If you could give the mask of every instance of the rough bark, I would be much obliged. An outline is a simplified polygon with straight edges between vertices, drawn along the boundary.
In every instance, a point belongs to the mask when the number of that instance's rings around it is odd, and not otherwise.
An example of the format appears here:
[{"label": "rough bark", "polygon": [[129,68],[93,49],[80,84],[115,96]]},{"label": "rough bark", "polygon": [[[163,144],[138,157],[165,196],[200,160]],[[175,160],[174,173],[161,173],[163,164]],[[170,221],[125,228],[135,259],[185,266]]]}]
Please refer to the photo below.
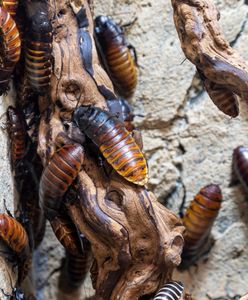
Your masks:
[{"label": "rough bark", "polygon": [[[172,276],[173,268],[179,264],[183,243],[183,227],[179,219],[157,202],[153,194],[142,188],[127,182],[113,171],[106,172],[106,168],[100,167],[96,157],[90,157],[87,151],[89,146],[85,143],[86,155],[82,170],[77,178],[78,196],[75,201],[67,203],[67,208],[72,219],[79,230],[91,242],[94,261],[91,272],[94,286],[96,290],[96,299],[126,299],[139,299],[142,295],[155,293],[158,288]],[[71,122],[71,114],[78,105],[93,105],[106,109],[105,97],[113,94],[112,84],[99,63],[93,39],[93,23],[87,1],[59,1],[49,0],[50,13],[53,19],[54,37],[53,47],[54,65],[54,73],[51,80],[51,99],[40,98],[40,105],[42,112],[39,134],[39,153],[45,166],[57,148],[56,137],[61,131],[73,139],[74,133]],[[78,29],[76,15],[81,8],[85,9],[86,15],[85,23]],[[77,35],[81,33],[81,38]],[[81,53],[79,46],[80,41]]]},{"label": "rough bark", "polygon": [[[239,96],[247,102],[248,98],[248,67],[247,63],[229,44],[225,39],[221,31],[218,21],[220,17],[220,13],[212,1],[206,0],[194,1],[196,0],[184,1],[172,0],[172,4],[174,11],[174,20],[181,44],[182,49],[185,55],[200,71],[204,75],[203,83],[208,83],[207,88],[208,95],[212,98],[211,92],[209,93],[209,83],[217,87],[222,89],[222,93],[231,92]],[[234,105],[236,101],[235,96],[232,100]],[[237,116],[238,112],[234,115]]]}]

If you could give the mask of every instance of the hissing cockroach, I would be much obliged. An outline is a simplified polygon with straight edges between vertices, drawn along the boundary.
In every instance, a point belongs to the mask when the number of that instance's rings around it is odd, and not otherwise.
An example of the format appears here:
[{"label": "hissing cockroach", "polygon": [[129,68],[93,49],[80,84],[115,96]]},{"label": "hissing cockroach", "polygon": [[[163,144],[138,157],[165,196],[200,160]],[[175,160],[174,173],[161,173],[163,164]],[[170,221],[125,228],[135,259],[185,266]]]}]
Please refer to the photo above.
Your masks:
[{"label": "hissing cockroach", "polygon": [[7,116],[8,132],[10,137],[11,145],[11,160],[12,168],[14,168],[17,164],[24,156],[26,152],[27,138],[26,126],[25,124],[24,117],[19,109],[9,106],[7,110]]},{"label": "hissing cockroach", "polygon": [[183,293],[184,287],[182,283],[177,281],[173,281],[165,284],[158,292],[155,296],[153,300],[177,300],[181,299]]},{"label": "hissing cockroach", "polygon": [[183,218],[183,224],[186,228],[186,232],[184,237],[185,243],[182,256],[184,260],[190,261],[194,261],[198,259],[200,255],[209,250],[209,241],[210,233],[211,229],[220,209],[222,200],[222,194],[219,186],[214,184],[210,184],[200,190],[200,191],[195,197],[187,209],[185,214]]},{"label": "hissing cockroach", "polygon": [[239,105],[237,95],[235,95],[232,91],[228,90],[225,86],[221,85],[218,84],[209,80],[204,76],[203,72],[198,69],[198,72],[205,88],[209,96],[213,102],[218,108],[220,110],[225,114],[230,116],[234,118],[238,116],[239,114]]},{"label": "hissing cockroach", "polygon": [[54,232],[57,238],[67,251],[72,254],[76,255],[80,255],[82,254],[82,250],[81,239],[80,239],[78,231],[71,219],[66,215],[59,215],[51,220],[51,225]]},{"label": "hissing cockroach", "polygon": [[27,13],[30,20],[27,42],[27,45],[25,62],[28,80],[30,85],[33,90],[39,94],[44,94],[48,92],[50,86],[51,72],[52,68],[51,64],[52,42],[52,26],[49,17],[48,13],[47,4],[42,2],[31,2],[27,4]]},{"label": "hissing cockroach", "polygon": [[17,62],[19,61],[21,52],[21,42],[18,29],[15,22],[5,8],[0,7],[0,36],[1,40],[0,59],[0,95],[7,92],[9,88],[9,82],[14,69]]},{"label": "hissing cockroach", "polygon": [[22,225],[15,219],[6,214],[2,213],[0,215],[0,235],[1,239],[5,241],[8,246],[15,252],[19,255],[27,246],[28,248],[28,237],[26,232]]},{"label": "hissing cockroach", "polygon": [[98,16],[95,20],[95,35],[100,54],[108,72],[119,94],[128,97],[132,95],[136,87],[137,83],[137,79],[136,58],[133,52],[134,48],[130,45],[128,45],[125,37],[122,28],[115,23],[112,19],[106,16]]},{"label": "hissing cockroach", "polygon": [[109,164],[122,176],[127,180],[139,185],[146,185],[148,178],[148,173],[146,161],[140,149],[134,140],[130,132],[127,131],[124,124],[117,117],[106,111],[95,107],[90,106],[86,107],[79,107],[74,113],[73,119],[83,133],[84,132],[99,148],[99,149]]},{"label": "hissing cockroach", "polygon": [[236,174],[238,178],[246,190],[248,190],[248,149],[247,147],[239,146],[233,152],[233,167]]},{"label": "hissing cockroach", "polygon": [[83,150],[82,146],[78,144],[72,145],[66,145],[60,148],[52,157],[49,163],[46,167],[42,175],[40,184],[40,188],[39,192],[41,205],[44,209],[46,217],[51,220],[58,215],[59,208],[60,208],[62,199],[65,193],[76,177],[80,171],[84,156]]},{"label": "hissing cockroach", "polygon": [[66,257],[63,275],[61,275],[65,278],[62,278],[61,283],[64,281],[65,287],[69,286],[70,289],[76,289],[80,287],[84,281],[89,270],[92,262],[92,258],[90,244],[84,237],[83,242],[83,253],[80,255],[75,255],[67,252]]},{"label": "hissing cockroach", "polygon": [[1,2],[0,0],[0,5],[4,7],[10,14],[13,17],[15,17],[18,5],[18,2],[20,1],[14,0],[2,0]]}]

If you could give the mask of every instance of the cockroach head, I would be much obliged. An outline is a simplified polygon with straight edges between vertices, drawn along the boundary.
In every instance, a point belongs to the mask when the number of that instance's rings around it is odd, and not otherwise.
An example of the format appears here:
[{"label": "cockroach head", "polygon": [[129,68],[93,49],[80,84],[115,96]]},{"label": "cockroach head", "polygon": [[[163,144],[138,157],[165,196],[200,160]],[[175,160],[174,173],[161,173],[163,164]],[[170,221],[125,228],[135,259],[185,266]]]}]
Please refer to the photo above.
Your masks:
[{"label": "cockroach head", "polygon": [[92,113],[93,106],[80,106],[74,111],[73,116],[73,121],[80,129],[84,129],[84,127],[86,127],[88,123],[88,121]]},{"label": "cockroach head", "polygon": [[106,28],[107,25],[110,20],[110,18],[106,16],[101,15],[95,18],[95,27],[98,28],[99,31],[104,30],[102,29]]}]

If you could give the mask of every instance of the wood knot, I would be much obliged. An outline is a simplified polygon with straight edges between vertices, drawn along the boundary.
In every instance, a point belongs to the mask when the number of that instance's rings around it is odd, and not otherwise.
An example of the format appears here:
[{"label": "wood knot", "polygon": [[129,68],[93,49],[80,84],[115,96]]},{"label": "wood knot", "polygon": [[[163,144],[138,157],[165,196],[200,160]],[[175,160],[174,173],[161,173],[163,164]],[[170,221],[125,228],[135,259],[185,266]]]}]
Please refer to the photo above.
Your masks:
[{"label": "wood knot", "polygon": [[71,81],[65,84],[64,91],[66,96],[68,100],[73,101],[75,101],[76,98],[77,102],[80,98],[82,93],[81,90],[80,86],[75,82],[71,82]]}]

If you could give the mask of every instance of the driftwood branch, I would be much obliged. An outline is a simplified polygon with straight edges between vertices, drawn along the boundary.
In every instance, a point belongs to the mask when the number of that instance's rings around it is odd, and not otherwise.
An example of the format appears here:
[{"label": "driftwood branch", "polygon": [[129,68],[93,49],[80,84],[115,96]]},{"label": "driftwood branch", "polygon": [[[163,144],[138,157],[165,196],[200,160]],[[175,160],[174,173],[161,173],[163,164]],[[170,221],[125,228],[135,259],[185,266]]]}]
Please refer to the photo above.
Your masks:
[{"label": "driftwood branch", "polygon": [[[114,172],[109,166],[101,167],[98,162],[98,155],[93,156],[88,144],[84,142],[85,156],[81,171],[72,189],[76,190],[76,196],[66,203],[67,211],[78,229],[91,243],[94,262],[91,269],[93,285],[96,290],[96,299],[138,299],[143,295],[154,295],[158,288],[172,277],[173,268],[179,264],[183,243],[182,235],[184,228],[178,218],[158,203],[153,194],[143,188],[127,182]],[[105,99],[115,97],[112,84],[99,63],[93,37],[93,23],[89,6],[87,1],[56,1],[48,0],[54,32],[53,50],[54,66],[54,72],[51,79],[51,98],[40,97],[40,108],[42,112],[39,134],[39,153],[45,167],[58,147],[57,136],[62,134],[77,142],[85,140],[71,122],[73,110],[80,105],[93,105],[107,110]],[[79,15],[84,16],[80,20]]]},{"label": "driftwood branch", "polygon": [[[235,117],[238,115],[238,103],[235,95],[241,96],[242,100],[248,101],[248,64],[228,43],[221,32],[218,22],[221,15],[211,0],[204,0],[194,1],[196,0],[184,1],[172,0],[172,4],[174,11],[174,20],[175,24],[181,44],[182,49],[186,57],[197,67],[207,91],[215,104],[225,113]],[[219,99],[224,92],[229,99],[223,106],[220,102],[224,100]],[[218,91],[216,96],[216,89]]]}]

